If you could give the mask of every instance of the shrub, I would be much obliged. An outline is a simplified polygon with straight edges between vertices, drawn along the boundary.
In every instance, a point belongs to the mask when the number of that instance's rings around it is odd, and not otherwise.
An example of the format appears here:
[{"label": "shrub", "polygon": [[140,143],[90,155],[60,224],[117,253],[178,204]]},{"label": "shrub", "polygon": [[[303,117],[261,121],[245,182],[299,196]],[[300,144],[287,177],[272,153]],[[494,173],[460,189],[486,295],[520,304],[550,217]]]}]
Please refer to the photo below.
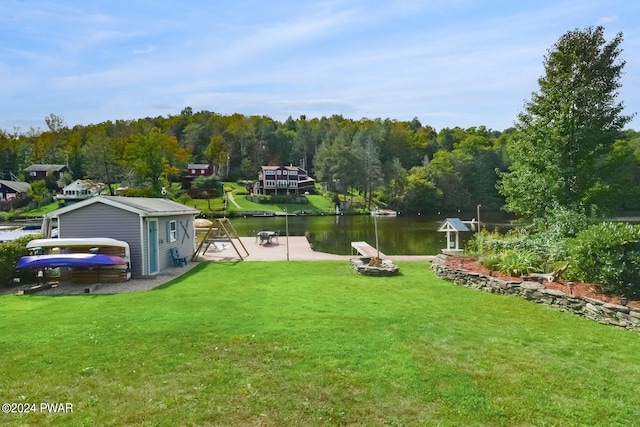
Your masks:
[{"label": "shrub", "polygon": [[178,196],[176,197],[175,201],[184,205],[188,205],[192,202],[192,198],[190,196],[187,192],[183,192]]},{"label": "shrub", "polygon": [[500,266],[501,258],[499,255],[491,255],[489,256],[481,257],[479,260],[482,265],[490,270],[495,271],[496,271],[500,270]]},{"label": "shrub", "polygon": [[500,272],[516,277],[531,273],[539,270],[540,262],[539,258],[535,253],[528,251],[523,251],[507,250],[500,257],[500,262],[496,263]]},{"label": "shrub", "polygon": [[[27,253],[26,244],[30,241],[37,238],[42,238],[42,235],[35,234],[20,237],[12,241],[0,244],[0,285],[5,286],[11,286],[16,275],[16,266],[19,259]],[[30,274],[28,270],[25,274]]]},{"label": "shrub", "polygon": [[247,195],[246,199],[254,203],[258,203],[267,204],[271,203],[271,196],[267,195],[257,194],[253,194],[255,195]]},{"label": "shrub", "polygon": [[608,222],[594,225],[582,231],[575,238],[568,240],[568,258],[570,265],[567,275],[577,280],[599,284],[606,293],[621,295],[625,294],[640,295],[640,226],[623,223],[614,223]]}]

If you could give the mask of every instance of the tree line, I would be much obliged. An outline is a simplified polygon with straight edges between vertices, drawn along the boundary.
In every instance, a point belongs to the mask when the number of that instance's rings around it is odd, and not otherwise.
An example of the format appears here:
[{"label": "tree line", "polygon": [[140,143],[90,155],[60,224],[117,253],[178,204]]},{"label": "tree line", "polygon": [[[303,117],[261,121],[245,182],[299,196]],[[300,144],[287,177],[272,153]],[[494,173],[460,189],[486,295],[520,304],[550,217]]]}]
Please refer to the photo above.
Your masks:
[{"label": "tree line", "polygon": [[174,115],[68,127],[61,116],[52,114],[45,118],[46,129],[0,130],[0,172],[2,179],[23,178],[21,170],[33,163],[67,164],[75,178],[89,178],[108,183],[128,181],[157,192],[162,186],[178,180],[188,163],[204,163],[213,165],[216,176],[231,180],[255,180],[261,166],[289,164],[300,166],[343,198],[354,191],[363,194],[367,207],[379,202],[401,211],[417,212],[471,210],[480,204],[487,210],[507,209],[522,215],[536,215],[547,201],[557,203],[595,200],[613,209],[640,209],[640,135],[636,131],[622,129],[632,116],[621,116],[622,104],[614,104],[619,75],[624,63],[617,62],[621,35],[607,44],[600,27],[566,33],[545,57],[546,75],[540,79],[541,92],[534,94],[512,128],[498,131],[484,127],[434,129],[415,118],[409,121],[376,118],[355,120],[336,115],[320,118],[290,117],[282,123],[267,116],[223,115],[208,111],[195,112],[189,107]]}]

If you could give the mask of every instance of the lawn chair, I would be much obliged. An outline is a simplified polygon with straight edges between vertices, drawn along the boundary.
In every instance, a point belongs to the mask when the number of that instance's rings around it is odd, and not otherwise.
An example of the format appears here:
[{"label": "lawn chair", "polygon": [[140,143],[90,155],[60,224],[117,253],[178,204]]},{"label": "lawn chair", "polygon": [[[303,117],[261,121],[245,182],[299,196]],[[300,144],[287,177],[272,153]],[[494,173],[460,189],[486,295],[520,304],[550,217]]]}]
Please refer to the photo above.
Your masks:
[{"label": "lawn chair", "polygon": [[170,248],[170,252],[173,260],[174,262],[174,266],[177,266],[182,267],[182,266],[187,264],[187,258],[181,256],[177,248],[173,247],[175,248]]}]

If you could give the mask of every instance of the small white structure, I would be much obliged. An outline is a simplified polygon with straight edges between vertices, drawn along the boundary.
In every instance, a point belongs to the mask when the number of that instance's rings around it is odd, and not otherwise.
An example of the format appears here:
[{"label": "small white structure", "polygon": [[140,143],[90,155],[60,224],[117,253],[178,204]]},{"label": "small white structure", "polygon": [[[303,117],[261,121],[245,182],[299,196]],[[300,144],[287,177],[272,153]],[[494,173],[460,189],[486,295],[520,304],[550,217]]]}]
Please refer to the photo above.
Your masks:
[{"label": "small white structure", "polygon": [[439,232],[446,232],[447,247],[441,251],[448,255],[462,254],[463,250],[459,248],[459,232],[467,232],[471,231],[460,218],[446,218],[440,225],[437,230]]}]

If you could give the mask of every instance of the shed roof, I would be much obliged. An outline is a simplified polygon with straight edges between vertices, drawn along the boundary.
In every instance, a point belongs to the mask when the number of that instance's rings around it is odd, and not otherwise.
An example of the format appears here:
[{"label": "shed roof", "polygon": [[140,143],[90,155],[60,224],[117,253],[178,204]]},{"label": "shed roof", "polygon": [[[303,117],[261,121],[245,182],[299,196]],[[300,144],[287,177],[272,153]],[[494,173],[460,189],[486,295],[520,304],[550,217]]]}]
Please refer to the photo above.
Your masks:
[{"label": "shed roof", "polygon": [[440,225],[437,231],[441,232],[452,231],[463,232],[467,232],[471,231],[463,222],[463,221],[458,218],[446,218]]},{"label": "shed roof", "polygon": [[78,188],[79,189],[89,189],[98,192],[104,188],[106,184],[88,179],[78,179],[63,188],[63,190],[70,190]]},{"label": "shed roof", "polygon": [[198,210],[173,201],[162,198],[147,198],[135,197],[113,196],[96,196],[70,205],[59,209],[47,214],[47,217],[53,218],[57,218],[61,215],[84,207],[96,203],[101,203],[121,209],[135,213],[142,217],[153,217],[183,215],[195,215],[201,212]]},{"label": "shed roof", "polygon": [[197,164],[193,163],[195,164],[188,164],[187,169],[207,169],[211,168],[211,165],[209,164]]},{"label": "shed roof", "polygon": [[0,184],[13,190],[20,193],[24,193],[28,191],[30,187],[30,184],[25,182],[19,181],[0,180]]},{"label": "shed roof", "polygon": [[66,168],[67,168],[67,166],[63,164],[62,165],[58,164],[33,164],[28,167],[24,169],[24,171],[29,172],[39,172],[37,171],[44,172],[51,172],[60,171]]}]

